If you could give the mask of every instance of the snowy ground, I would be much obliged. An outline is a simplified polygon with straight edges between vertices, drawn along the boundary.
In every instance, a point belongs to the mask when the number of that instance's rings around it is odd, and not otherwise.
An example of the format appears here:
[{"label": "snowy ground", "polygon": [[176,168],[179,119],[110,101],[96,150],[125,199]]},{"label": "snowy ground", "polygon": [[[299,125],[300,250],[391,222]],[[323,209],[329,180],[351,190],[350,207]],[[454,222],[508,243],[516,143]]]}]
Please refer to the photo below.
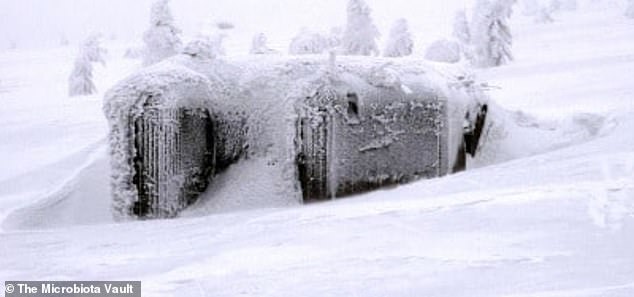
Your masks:
[{"label": "snowy ground", "polygon": [[[489,142],[476,165],[488,165],[468,172],[339,201],[307,206],[255,209],[200,216],[217,205],[193,209],[190,214],[199,217],[115,224],[109,217],[108,171],[105,142],[106,124],[101,111],[101,95],[71,99],[66,96],[65,81],[74,51],[68,48],[42,51],[0,51],[0,280],[142,280],[144,296],[384,296],[634,297],[634,122],[634,21],[622,18],[619,6],[599,6],[557,16],[554,24],[537,25],[517,14],[514,20],[516,61],[511,65],[479,73],[495,87],[490,93],[499,105],[498,120],[503,124],[489,133],[507,137]],[[97,85],[101,91],[138,67],[136,61],[120,59],[125,46],[111,46],[107,68],[97,67]],[[246,196],[254,191],[248,185],[241,190]],[[235,202],[224,210],[236,210]],[[236,184],[227,177],[223,184]]]}]

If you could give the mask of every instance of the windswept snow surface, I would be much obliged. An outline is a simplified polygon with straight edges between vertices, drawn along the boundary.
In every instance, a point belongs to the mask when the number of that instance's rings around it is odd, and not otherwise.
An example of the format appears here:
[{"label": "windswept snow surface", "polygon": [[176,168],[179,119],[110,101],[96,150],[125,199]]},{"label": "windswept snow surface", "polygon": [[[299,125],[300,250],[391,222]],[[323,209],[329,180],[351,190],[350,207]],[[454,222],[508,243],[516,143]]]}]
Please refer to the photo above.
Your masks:
[{"label": "windswept snow surface", "polygon": [[[480,71],[479,76],[491,85],[493,123],[489,128],[479,157],[469,161],[474,170],[347,199],[305,206],[285,206],[275,204],[239,205],[240,197],[226,203],[233,212],[209,215],[209,211],[218,211],[220,202],[200,205],[187,212],[198,217],[113,224],[102,208],[109,203],[109,170],[104,138],[107,130],[99,96],[66,98],[65,80],[73,57],[70,49],[29,52],[0,52],[0,221],[0,280],[142,280],[144,296],[377,296],[634,297],[634,117],[634,84],[631,77],[634,66],[634,22],[623,17],[623,9],[614,5],[602,6],[595,3],[593,8],[555,15],[556,23],[539,25],[517,13],[513,17],[515,62],[503,67]],[[108,60],[108,68],[97,68],[97,87],[102,91],[138,67],[135,61],[119,59],[124,51]],[[267,165],[252,161],[238,164],[217,181],[223,187],[240,186],[242,195],[258,194],[258,184],[237,173],[241,167],[259,168]]]},{"label": "windswept snow surface", "polygon": [[[43,51],[6,51],[0,53],[0,165],[0,220],[4,220],[13,210],[50,199],[61,192],[70,190],[69,185],[76,184],[75,180],[82,177],[79,173],[82,167],[90,166],[91,162],[105,158],[107,126],[101,107],[103,93],[107,88],[138,67],[136,61],[121,59],[125,46],[110,44],[105,68],[101,66],[95,67],[96,87],[100,93],[90,96],[68,97],[68,81],[77,49],[68,47],[54,49]],[[89,191],[80,195],[84,200],[100,197],[104,200],[110,195],[101,191]],[[64,216],[64,213],[49,213],[44,216]],[[101,175],[101,181],[108,181],[107,173]],[[91,206],[88,210],[97,209]],[[49,226],[46,222],[42,227]]]}]

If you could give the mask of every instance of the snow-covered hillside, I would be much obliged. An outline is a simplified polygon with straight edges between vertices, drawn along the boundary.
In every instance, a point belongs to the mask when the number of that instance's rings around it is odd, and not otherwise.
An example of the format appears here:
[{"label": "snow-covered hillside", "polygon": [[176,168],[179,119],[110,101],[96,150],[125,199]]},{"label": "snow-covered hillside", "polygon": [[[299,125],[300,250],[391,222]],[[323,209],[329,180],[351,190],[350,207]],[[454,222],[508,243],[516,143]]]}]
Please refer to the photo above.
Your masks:
[{"label": "snow-covered hillside", "polygon": [[142,280],[144,296],[381,296],[634,297],[634,80],[634,20],[623,17],[624,9],[621,2],[588,0],[576,11],[554,14],[555,23],[539,24],[518,12],[512,18],[515,61],[504,67],[477,71],[480,79],[488,82],[493,103],[491,114],[496,123],[489,129],[478,159],[470,160],[471,170],[448,177],[425,181],[342,200],[304,206],[244,197],[258,197],[258,187],[267,187],[266,177],[244,184],[250,177],[239,172],[257,173],[258,159],[239,163],[215,181],[217,200],[204,199],[179,218],[168,220],[113,223],[110,211],[109,167],[106,142],[107,126],[102,110],[102,93],[122,78],[138,70],[139,61],[121,58],[129,44],[105,44],[109,51],[106,67],[96,66],[97,96],[67,98],[66,85],[76,50],[70,48],[0,51],[0,280]]}]

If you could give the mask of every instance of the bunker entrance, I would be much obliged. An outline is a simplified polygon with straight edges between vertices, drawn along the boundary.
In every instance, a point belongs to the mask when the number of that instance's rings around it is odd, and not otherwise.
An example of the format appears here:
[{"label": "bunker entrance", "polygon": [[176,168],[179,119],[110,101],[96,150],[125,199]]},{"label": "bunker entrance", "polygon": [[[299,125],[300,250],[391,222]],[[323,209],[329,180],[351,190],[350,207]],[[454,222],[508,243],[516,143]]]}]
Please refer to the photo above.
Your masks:
[{"label": "bunker entrance", "polygon": [[[445,102],[433,94],[424,94],[412,99],[401,99],[401,94],[390,90],[382,90],[373,97],[366,98],[364,105],[356,93],[348,93],[345,97],[325,92],[308,99],[308,108],[300,109],[300,116],[297,123],[297,164],[299,181],[302,188],[303,201],[307,203],[354,195],[385,187],[398,185],[424,178],[430,178],[442,176],[450,172],[449,146],[448,135],[449,128]],[[464,149],[459,150],[464,154]]]},{"label": "bunker entrance", "polygon": [[181,210],[194,202],[207,187],[211,177],[214,173],[215,152],[214,145],[214,126],[208,111],[203,109],[176,108],[170,109],[158,109],[146,103],[144,113],[132,120],[135,153],[132,161],[135,173],[133,183],[138,192],[137,200],[133,206],[132,213],[140,217],[173,217]]},{"label": "bunker entrance", "polygon": [[332,122],[326,114],[312,118],[301,118],[299,121],[299,137],[300,145],[297,163],[304,202],[312,202],[322,200],[331,199],[334,194],[329,183],[329,152],[328,148],[331,141],[329,128]]}]

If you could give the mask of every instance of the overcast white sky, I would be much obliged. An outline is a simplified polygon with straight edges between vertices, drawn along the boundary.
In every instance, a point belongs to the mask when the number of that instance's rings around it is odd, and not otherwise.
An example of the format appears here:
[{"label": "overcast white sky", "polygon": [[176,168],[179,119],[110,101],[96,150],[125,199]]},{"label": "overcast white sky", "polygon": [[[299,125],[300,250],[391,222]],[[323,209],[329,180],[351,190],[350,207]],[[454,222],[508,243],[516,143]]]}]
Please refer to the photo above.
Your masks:
[{"label": "overcast white sky", "polygon": [[[151,0],[0,0],[0,50],[6,49],[13,41],[20,48],[34,48],[58,46],[63,35],[72,43],[76,43],[92,32],[100,32],[124,41],[140,41],[141,35],[146,28]],[[236,33],[246,39],[260,31],[266,33],[271,41],[286,40],[302,27],[308,27],[326,31],[329,27],[345,25],[345,12],[346,0],[172,0],[171,4],[178,25],[183,29],[186,36],[193,35],[205,26],[220,20],[229,20],[237,25]],[[447,35],[455,10],[464,7],[466,0],[366,0],[374,9],[373,16],[383,35],[386,35],[392,22],[399,17],[406,17],[412,24],[413,30],[417,38],[425,41]],[[432,19],[446,20],[446,27],[439,28]]]}]

